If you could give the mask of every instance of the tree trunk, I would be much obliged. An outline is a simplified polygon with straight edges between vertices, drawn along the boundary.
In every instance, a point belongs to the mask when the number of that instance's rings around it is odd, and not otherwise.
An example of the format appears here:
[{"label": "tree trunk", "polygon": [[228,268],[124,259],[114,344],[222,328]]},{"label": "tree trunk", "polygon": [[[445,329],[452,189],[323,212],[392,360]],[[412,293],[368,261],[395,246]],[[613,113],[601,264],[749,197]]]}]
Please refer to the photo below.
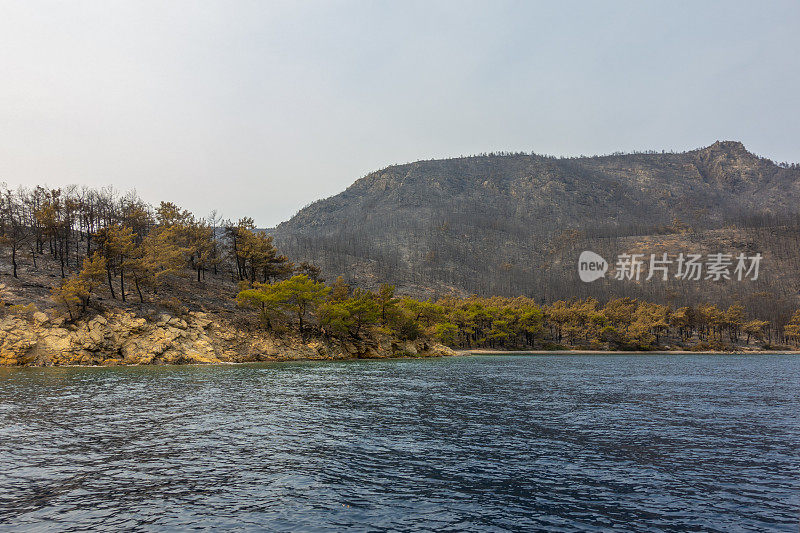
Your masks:
[{"label": "tree trunk", "polygon": [[116,298],[112,282],[111,268],[107,268],[107,271],[108,283],[112,298],[116,300]]},{"label": "tree trunk", "polygon": [[126,302],[124,283],[124,269],[120,267],[120,277],[121,297],[123,302]]},{"label": "tree trunk", "polygon": [[140,299],[140,303],[143,303],[143,297],[138,281],[138,277],[134,276],[134,282],[138,295]]},{"label": "tree trunk", "polygon": [[60,267],[61,271],[61,276],[63,280],[66,277],[65,274],[65,265],[64,248],[63,241],[62,241],[59,246]]}]

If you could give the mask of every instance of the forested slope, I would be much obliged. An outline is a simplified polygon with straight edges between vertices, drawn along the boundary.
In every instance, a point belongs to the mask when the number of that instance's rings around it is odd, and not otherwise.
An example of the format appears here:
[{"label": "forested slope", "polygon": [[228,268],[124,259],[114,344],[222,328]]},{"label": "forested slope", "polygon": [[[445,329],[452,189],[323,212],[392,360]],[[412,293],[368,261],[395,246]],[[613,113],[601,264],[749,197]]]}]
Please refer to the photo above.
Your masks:
[{"label": "forested slope", "polygon": [[[369,174],[336,196],[313,203],[273,230],[280,248],[293,257],[319,264],[328,278],[344,275],[349,281],[369,286],[384,281],[395,283],[402,292],[418,295],[464,294],[526,296],[543,301],[575,297],[635,296],[677,304],[708,300],[726,304],[766,292],[789,308],[797,304],[799,257],[797,217],[800,207],[800,166],[776,163],[748,152],[740,142],[726,141],[684,153],[641,153],[572,158],[519,154],[495,154],[397,165]],[[612,262],[618,254],[636,252],[763,253],[761,279],[748,284],[723,282],[668,283],[636,283],[606,278],[591,284],[582,284],[577,277],[577,257],[585,249],[596,251]]]}]

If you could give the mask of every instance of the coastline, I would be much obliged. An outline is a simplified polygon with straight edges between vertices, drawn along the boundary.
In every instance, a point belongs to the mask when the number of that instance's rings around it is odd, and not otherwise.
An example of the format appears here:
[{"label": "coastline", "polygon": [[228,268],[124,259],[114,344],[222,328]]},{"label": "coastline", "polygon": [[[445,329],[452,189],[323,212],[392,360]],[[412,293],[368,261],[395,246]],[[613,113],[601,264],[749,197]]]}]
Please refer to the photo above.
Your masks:
[{"label": "coastline", "polygon": [[687,355],[694,354],[698,355],[702,354],[709,355],[739,355],[762,354],[777,354],[800,355],[800,350],[735,350],[731,351],[711,350],[696,351],[688,350],[671,350],[667,349],[643,351],[605,350],[502,350],[475,349],[471,350],[455,350],[457,355],[548,355],[560,354],[569,355],[632,355],[665,354]]},{"label": "coastline", "polygon": [[247,326],[242,322],[223,317],[221,313],[192,311],[180,312],[153,311],[136,313],[129,309],[115,308],[73,322],[39,311],[24,312],[0,317],[0,366],[8,367],[179,365],[272,362],[290,362],[490,355],[646,355],[656,353],[683,355],[696,354],[719,355],[786,354],[799,355],[800,351],[787,346],[767,350],[743,346],[728,350],[694,350],[662,348],[644,351],[571,349],[552,349],[510,350],[481,348],[469,349],[452,349],[428,335],[407,341],[389,332],[364,330],[360,336],[330,336],[319,330],[307,330],[304,335],[288,330],[277,331]]},{"label": "coastline", "polygon": [[71,323],[52,319],[42,312],[34,312],[30,318],[15,316],[0,318],[0,367],[108,366],[211,364],[363,359],[382,359],[396,357],[426,357],[456,354],[453,350],[429,338],[421,338],[411,341],[380,333],[342,338],[310,334],[302,336],[293,332],[280,333],[239,327],[219,316],[201,312],[192,312],[180,315],[161,313],[152,317],[139,316],[127,311],[110,311]]},{"label": "coastline", "polygon": [[431,359],[466,356],[471,354],[456,354],[410,355],[396,355],[384,357],[347,357],[321,358],[290,358],[266,357],[256,360],[176,363],[132,363],[110,364],[74,364],[44,365],[0,365],[0,371],[7,369],[24,369],[65,368],[126,368],[149,367],[204,367],[227,366],[242,366],[265,363],[305,363],[336,362],[410,360]]},{"label": "coastline", "polygon": [[312,357],[298,357],[271,355],[265,355],[257,358],[234,361],[227,360],[149,363],[139,362],[120,362],[93,364],[74,363],[66,363],[46,365],[36,364],[1,364],[0,368],[98,368],[121,367],[176,366],[235,366],[262,363],[306,363],[393,360],[409,360],[454,357],[485,356],[493,355],[502,356],[555,355],[722,355],[800,355],[799,350],[721,351],[654,350],[649,351],[591,350],[497,350],[475,349],[477,350],[452,350],[453,353],[436,353],[412,355],[368,356]]}]

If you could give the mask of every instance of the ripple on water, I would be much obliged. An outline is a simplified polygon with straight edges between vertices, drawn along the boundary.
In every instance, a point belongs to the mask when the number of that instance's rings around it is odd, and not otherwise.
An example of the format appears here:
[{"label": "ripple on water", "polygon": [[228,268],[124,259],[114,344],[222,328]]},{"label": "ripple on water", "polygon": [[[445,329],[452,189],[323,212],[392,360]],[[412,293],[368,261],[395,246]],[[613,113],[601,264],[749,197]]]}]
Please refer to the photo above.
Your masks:
[{"label": "ripple on water", "polygon": [[647,530],[693,531],[774,530],[797,531],[800,500],[800,357],[785,355],[729,356],[652,355],[642,356],[490,356],[441,359],[196,367],[1,369],[0,378],[0,528],[75,530],[94,528],[146,529],[225,528],[288,530],[393,529],[414,531],[505,530]]}]

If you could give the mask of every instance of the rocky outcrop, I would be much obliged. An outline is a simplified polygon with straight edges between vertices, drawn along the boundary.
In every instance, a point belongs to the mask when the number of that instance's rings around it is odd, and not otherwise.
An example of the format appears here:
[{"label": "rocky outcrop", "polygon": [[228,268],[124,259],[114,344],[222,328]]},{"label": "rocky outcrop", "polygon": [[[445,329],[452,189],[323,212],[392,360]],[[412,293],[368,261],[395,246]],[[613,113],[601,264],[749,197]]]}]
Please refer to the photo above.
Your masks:
[{"label": "rocky outcrop", "polygon": [[303,340],[296,336],[277,336],[262,332],[242,331],[198,311],[179,317],[165,313],[150,319],[137,316],[129,311],[112,311],[70,324],[61,319],[53,320],[44,313],[35,311],[31,316],[10,316],[0,319],[0,365],[12,366],[176,364],[200,364],[279,360],[367,358],[455,355],[449,348],[425,339],[402,342],[385,334],[362,339],[343,340],[322,338]]}]

